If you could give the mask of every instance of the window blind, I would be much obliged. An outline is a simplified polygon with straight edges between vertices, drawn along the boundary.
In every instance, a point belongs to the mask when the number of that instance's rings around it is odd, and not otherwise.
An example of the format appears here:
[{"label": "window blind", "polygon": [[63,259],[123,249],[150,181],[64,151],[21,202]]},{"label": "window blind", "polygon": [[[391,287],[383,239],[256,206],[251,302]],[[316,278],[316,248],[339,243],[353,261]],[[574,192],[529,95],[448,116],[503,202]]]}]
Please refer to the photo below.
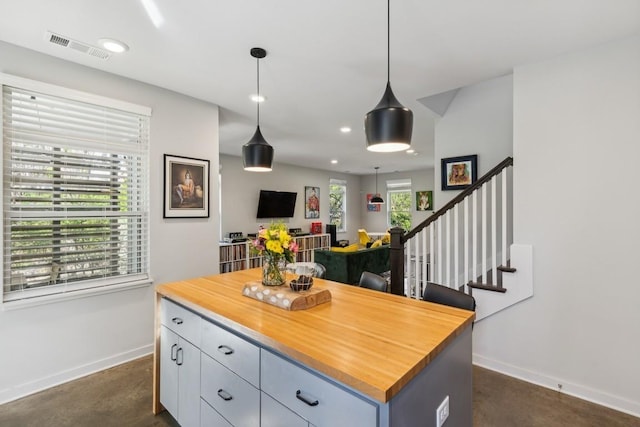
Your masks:
[{"label": "window blind", "polygon": [[4,301],[35,297],[97,287],[138,282],[149,279],[149,234],[148,167],[149,116],[10,86],[3,86],[3,229]]}]

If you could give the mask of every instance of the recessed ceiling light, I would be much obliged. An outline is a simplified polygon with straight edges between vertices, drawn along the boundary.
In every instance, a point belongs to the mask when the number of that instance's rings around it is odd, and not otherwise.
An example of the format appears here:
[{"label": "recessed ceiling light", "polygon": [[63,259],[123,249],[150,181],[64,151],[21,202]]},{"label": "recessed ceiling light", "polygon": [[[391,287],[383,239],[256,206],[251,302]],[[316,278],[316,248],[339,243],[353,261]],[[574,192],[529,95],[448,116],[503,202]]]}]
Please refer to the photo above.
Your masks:
[{"label": "recessed ceiling light", "polygon": [[347,126],[344,126],[340,128],[340,131],[343,133],[347,133],[351,132],[351,128]]},{"label": "recessed ceiling light", "polygon": [[410,150],[406,150],[407,155],[408,154],[412,154],[415,153],[415,150],[413,149],[408,149]]},{"label": "recessed ceiling light", "polygon": [[265,101],[266,99],[267,98],[262,95],[252,94],[250,97],[250,98],[253,102],[257,102],[260,103]]},{"label": "recessed ceiling light", "polygon": [[118,40],[108,38],[104,38],[99,40],[99,44],[105,49],[111,52],[116,53],[122,53],[129,50],[128,45]]},{"label": "recessed ceiling light", "polygon": [[334,159],[332,159],[331,162],[333,164],[337,164],[338,162],[338,160]]}]

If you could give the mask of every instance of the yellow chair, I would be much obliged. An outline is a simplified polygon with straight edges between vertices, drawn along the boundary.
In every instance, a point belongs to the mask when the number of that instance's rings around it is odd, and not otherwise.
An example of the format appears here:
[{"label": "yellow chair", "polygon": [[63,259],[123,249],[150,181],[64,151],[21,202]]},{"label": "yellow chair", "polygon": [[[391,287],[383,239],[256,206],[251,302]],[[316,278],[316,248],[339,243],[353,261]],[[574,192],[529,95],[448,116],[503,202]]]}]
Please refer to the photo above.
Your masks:
[{"label": "yellow chair", "polygon": [[362,246],[366,247],[371,241],[372,240],[365,229],[360,229],[358,230],[359,244]]},{"label": "yellow chair", "polygon": [[382,245],[382,241],[381,239],[377,239],[379,240],[375,240],[371,245],[370,248],[374,248],[381,247]]},{"label": "yellow chair", "polygon": [[331,247],[330,251],[337,252],[354,252],[358,250],[359,249],[359,245],[358,243],[354,243],[345,247]]}]

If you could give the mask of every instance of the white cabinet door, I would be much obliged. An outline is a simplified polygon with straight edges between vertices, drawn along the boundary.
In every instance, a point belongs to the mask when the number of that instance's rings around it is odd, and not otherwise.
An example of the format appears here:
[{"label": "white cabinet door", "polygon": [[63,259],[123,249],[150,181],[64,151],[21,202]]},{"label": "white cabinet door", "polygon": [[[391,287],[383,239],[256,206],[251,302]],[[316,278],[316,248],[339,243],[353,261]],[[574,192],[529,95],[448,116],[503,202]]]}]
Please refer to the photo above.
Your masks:
[{"label": "white cabinet door", "polygon": [[210,322],[203,321],[202,324],[202,337],[201,350],[238,375],[256,387],[259,387],[260,349],[242,338]]},{"label": "white cabinet door", "polygon": [[179,344],[179,336],[164,326],[161,327],[160,350],[160,402],[171,415],[178,420],[178,367],[175,362],[175,358]]},{"label": "white cabinet door", "polygon": [[180,337],[178,350],[176,353],[176,364],[178,368],[178,421],[182,427],[198,427],[200,423],[200,350],[196,347],[184,339]]},{"label": "white cabinet door", "polygon": [[201,319],[198,315],[175,303],[162,297],[160,304],[160,316],[161,324],[187,340],[197,347],[200,347],[201,325]]},{"label": "white cabinet door", "polygon": [[202,383],[201,392],[202,398],[235,427],[260,427],[260,392],[252,385],[215,360],[202,353],[201,363]]},{"label": "white cabinet door", "polygon": [[175,419],[179,422],[182,427],[196,427],[200,425],[200,350],[164,326],[161,327],[160,348],[160,402]]}]

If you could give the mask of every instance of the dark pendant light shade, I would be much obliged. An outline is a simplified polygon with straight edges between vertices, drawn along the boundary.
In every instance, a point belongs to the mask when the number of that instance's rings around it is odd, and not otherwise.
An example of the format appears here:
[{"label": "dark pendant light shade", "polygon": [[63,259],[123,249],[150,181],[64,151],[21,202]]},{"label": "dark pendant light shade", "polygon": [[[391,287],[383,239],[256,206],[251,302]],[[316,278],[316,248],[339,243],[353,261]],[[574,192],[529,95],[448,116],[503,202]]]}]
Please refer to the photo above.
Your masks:
[{"label": "dark pendant light shade", "polygon": [[413,119],[413,114],[411,110],[401,104],[394,95],[389,81],[387,82],[386,89],[382,98],[377,106],[365,116],[365,130],[367,141],[367,150],[377,152],[390,152],[401,151],[409,149],[412,135]]},{"label": "dark pendant light shade", "polygon": [[375,196],[371,198],[370,203],[370,204],[379,205],[384,204],[384,200],[381,198],[380,194],[376,194]]},{"label": "dark pendant light shade", "polygon": [[387,43],[387,83],[386,88],[381,100],[375,108],[366,114],[365,119],[365,131],[367,142],[367,150],[375,152],[393,152],[406,150],[410,148],[413,123],[413,112],[408,108],[403,106],[397,99],[393,93],[390,83],[390,1],[388,0],[387,23],[387,34],[388,38]]},{"label": "dark pendant light shade", "polygon": [[258,172],[272,171],[272,166],[274,154],[274,150],[272,146],[268,144],[261,133],[259,125],[250,141],[243,145],[242,150],[242,154],[244,166],[244,170]]},{"label": "dark pendant light shade", "polygon": [[[257,102],[257,127],[253,136],[242,148],[242,154],[244,170],[255,172],[267,172],[272,170],[272,166],[274,154],[274,149],[264,138],[261,132],[259,124],[259,102]],[[260,93],[259,88],[259,60],[266,57],[266,51],[261,48],[252,48],[250,52],[251,56],[257,59],[257,92],[258,98]]]},{"label": "dark pendant light shade", "polygon": [[378,182],[377,175],[379,167],[375,166],[376,175],[375,173],[376,177],[375,179],[376,183],[376,192],[369,202],[369,204],[378,205],[384,204],[384,200],[383,200],[378,192]]}]

